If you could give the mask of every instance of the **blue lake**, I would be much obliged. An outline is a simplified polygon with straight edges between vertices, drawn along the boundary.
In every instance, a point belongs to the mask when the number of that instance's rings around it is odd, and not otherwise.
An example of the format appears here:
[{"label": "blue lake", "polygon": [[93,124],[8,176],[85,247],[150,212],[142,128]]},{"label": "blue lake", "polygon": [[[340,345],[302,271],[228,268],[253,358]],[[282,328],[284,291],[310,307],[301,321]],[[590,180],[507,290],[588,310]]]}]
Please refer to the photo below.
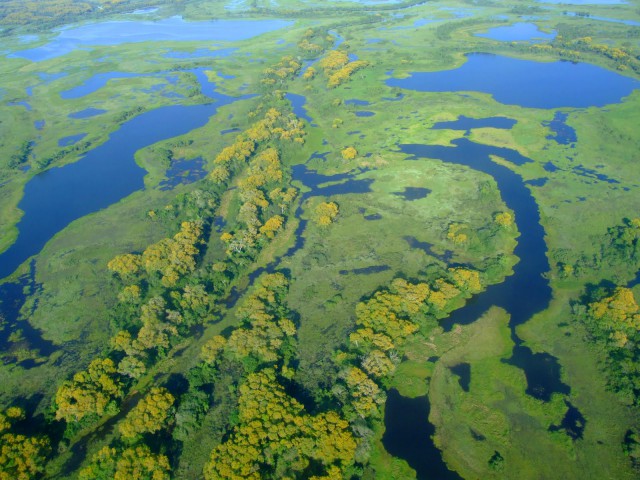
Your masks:
[{"label": "blue lake", "polygon": [[64,137],[58,140],[58,146],[61,147],[70,146],[75,144],[79,141],[83,139],[88,134],[84,133],[81,133],[77,134]]},{"label": "blue lake", "polygon": [[296,116],[307,121],[310,125],[314,126],[313,120],[308,114],[306,109],[304,106],[306,103],[306,97],[296,94],[290,93],[286,93],[285,98],[291,103],[293,112]]},{"label": "blue lake", "polygon": [[16,242],[0,255],[0,278],[6,277],[31,256],[38,253],[53,236],[74,220],[107,207],[136,191],[144,188],[143,181],[146,171],[136,164],[134,157],[136,151],[159,141],[187,133],[206,124],[219,107],[250,96],[237,98],[225,96],[216,92],[214,84],[209,83],[203,69],[193,70],[197,77],[203,93],[216,102],[191,106],[167,106],[146,112],[122,124],[118,130],[113,132],[105,143],[91,150],[75,163],[49,170],[35,176],[26,184],[23,198],[17,206],[25,213],[17,225],[19,233]]},{"label": "blue lake", "polygon": [[476,33],[475,36],[501,41],[541,41],[554,39],[556,35],[555,31],[551,33],[546,33],[539,30],[537,25],[532,23],[517,23],[512,25],[495,27],[490,29],[484,33]]},{"label": "blue lake", "polygon": [[400,79],[391,78],[386,81],[387,86],[420,91],[433,92],[477,91],[490,94],[500,103],[517,105],[534,108],[584,107],[599,106],[620,102],[623,97],[627,96],[635,89],[640,88],[640,81],[627,77],[594,65],[564,61],[559,61],[546,63],[512,58],[498,55],[474,53],[467,55],[467,61],[457,69],[431,72],[413,72],[409,77]]},{"label": "blue lake", "polygon": [[431,129],[441,129],[464,130],[468,132],[472,129],[477,128],[511,129],[517,122],[516,120],[504,117],[472,118],[460,115],[457,120],[438,122]]},{"label": "blue lake", "polygon": [[92,46],[117,45],[125,43],[133,43],[155,41],[235,41],[247,39],[292,25],[292,21],[278,20],[222,20],[187,22],[178,16],[156,21],[118,21],[102,22],[60,29],[58,36],[47,44],[37,47],[14,52],[9,56],[23,58],[37,62],[62,56],[75,50]]}]

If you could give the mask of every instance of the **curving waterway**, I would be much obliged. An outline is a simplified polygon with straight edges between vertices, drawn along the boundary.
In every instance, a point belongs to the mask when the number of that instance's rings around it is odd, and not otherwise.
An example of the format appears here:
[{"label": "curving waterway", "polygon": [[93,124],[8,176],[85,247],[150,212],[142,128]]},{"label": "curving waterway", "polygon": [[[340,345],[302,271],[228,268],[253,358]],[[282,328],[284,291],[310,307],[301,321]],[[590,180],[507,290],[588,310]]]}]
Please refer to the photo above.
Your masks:
[{"label": "curving waterway", "polygon": [[11,274],[30,257],[38,253],[51,238],[74,220],[107,207],[136,191],[143,189],[146,171],[135,162],[134,155],[138,150],[163,140],[185,134],[194,129],[204,126],[220,107],[251,96],[231,97],[216,92],[215,85],[209,82],[203,69],[192,70],[200,83],[202,93],[212,99],[211,103],[187,106],[167,106],[146,112],[122,124],[120,128],[111,134],[106,142],[87,153],[77,162],[58,168],[53,168],[35,176],[26,184],[23,197],[18,206],[24,214],[17,226],[19,234],[14,244],[0,256],[0,279]]}]

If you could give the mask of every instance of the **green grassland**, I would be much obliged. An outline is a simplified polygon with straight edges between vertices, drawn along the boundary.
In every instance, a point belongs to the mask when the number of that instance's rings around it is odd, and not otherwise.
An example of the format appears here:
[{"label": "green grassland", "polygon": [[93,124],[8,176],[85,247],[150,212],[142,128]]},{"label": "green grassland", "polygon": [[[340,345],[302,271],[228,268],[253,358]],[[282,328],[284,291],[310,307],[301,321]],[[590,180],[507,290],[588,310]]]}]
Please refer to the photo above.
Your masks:
[{"label": "green grassland", "polygon": [[[332,359],[355,328],[355,305],[397,277],[421,281],[452,264],[463,264],[488,272],[487,283],[498,283],[511,273],[518,230],[497,230],[492,218],[507,209],[492,177],[433,159],[408,160],[398,150],[398,143],[447,144],[466,135],[465,131],[429,129],[436,123],[463,115],[475,118],[501,116],[518,120],[512,130],[474,128],[467,137],[478,143],[514,149],[534,161],[519,167],[497,158],[525,180],[548,178],[544,186],[531,186],[546,234],[553,299],[550,307],[519,327],[517,334],[535,352],[547,352],[558,358],[570,396],[555,395],[548,404],[528,396],[523,371],[502,361],[510,357],[513,345],[506,312],[494,308],[470,325],[443,332],[434,317],[424,320],[418,333],[407,342],[403,359],[385,386],[410,397],[428,395],[431,406],[430,422],[436,427],[435,442],[448,466],[465,478],[635,478],[621,447],[627,429],[639,424],[638,410],[608,389],[602,353],[592,345],[583,327],[573,319],[570,305],[581,297],[586,285],[608,280],[623,286],[638,274],[634,262],[579,269],[567,278],[560,268],[600,254],[608,229],[638,215],[640,92],[606,108],[562,109],[579,138],[575,148],[546,140],[555,111],[500,104],[485,93],[422,93],[387,87],[384,80],[413,72],[456,68],[467,53],[481,51],[549,62],[564,57],[557,51],[538,52],[518,42],[498,42],[474,36],[492,27],[521,21],[513,6],[494,2],[429,2],[394,12],[390,7],[372,13],[349,1],[326,7],[295,0],[236,2],[230,10],[221,2],[193,1],[166,5],[150,17],[177,13],[191,19],[282,16],[297,20],[294,27],[216,48],[237,47],[233,55],[211,59],[169,59],[164,53],[212,47],[205,42],[168,42],[99,47],[39,63],[1,57],[2,95],[0,100],[0,251],[16,240],[17,207],[25,184],[41,171],[77,161],[83,152],[105,142],[122,122],[122,115],[139,107],[143,112],[166,105],[206,103],[192,75],[181,71],[205,66],[220,92],[232,96],[261,92],[258,81],[263,70],[287,54],[299,55],[295,45],[308,27],[337,31],[344,39],[342,48],[372,65],[355,73],[349,82],[330,90],[322,73],[311,80],[295,79],[285,89],[306,97],[306,109],[315,126],[306,124],[306,144],[283,155],[287,167],[306,162],[314,152],[329,152],[324,160],[315,158],[306,165],[324,175],[351,173],[356,181],[370,181],[370,192],[308,197],[301,205],[301,217],[291,222],[233,284],[242,293],[249,287],[249,273],[274,261],[292,280],[287,300],[299,323],[295,382],[307,397],[320,402],[337,371]],[[110,320],[120,286],[105,266],[117,254],[139,251],[172,233],[170,225],[150,219],[146,212],[165,208],[177,195],[201,187],[202,181],[165,191],[159,188],[172,159],[204,158],[206,171],[213,169],[215,156],[235,138],[222,130],[247,128],[260,97],[223,106],[205,127],[148,147],[136,153],[136,161],[147,170],[144,189],[107,208],[77,220],[55,236],[35,258],[37,291],[29,293],[23,310],[29,321],[57,350],[48,357],[27,351],[37,366],[0,365],[0,404],[4,407],[31,399],[38,413],[46,412],[61,381],[87,366],[93,358],[109,350],[109,340],[116,332]],[[222,441],[227,419],[234,410],[236,377],[231,373],[216,384],[216,401],[192,436],[184,441],[173,465],[174,478],[199,478],[211,450]],[[235,309],[223,309],[195,335],[178,344],[137,382],[134,394],[185,376],[197,364],[200,348],[210,338],[236,325]],[[545,31],[560,30],[577,37],[586,32],[598,42],[640,52],[638,27],[563,15],[564,5],[547,5],[537,25]],[[118,437],[114,427],[123,415],[107,419],[72,438],[51,461],[46,472],[53,478],[74,478],[92,454]],[[374,423],[371,457],[364,478],[412,478],[414,473],[404,460],[392,457],[382,446],[383,421]],[[106,86],[83,98],[64,100],[59,95],[96,74],[111,71],[141,73],[142,77],[110,80]],[[574,441],[561,431],[549,431],[566,413],[565,399],[578,408],[587,421],[583,438]],[[634,5],[576,6],[574,10],[610,18],[640,19],[639,7]],[[341,210],[334,224],[320,227],[311,219],[319,201],[335,201]],[[85,132],[86,149],[66,152],[44,166],[37,161],[57,155],[59,138]],[[35,141],[26,172],[9,166],[7,162],[24,142]],[[208,239],[203,265],[224,259],[224,246],[215,230]],[[240,207],[237,190],[228,191],[219,214],[233,222]],[[465,224],[471,239],[462,246],[446,238],[451,223]],[[463,391],[451,367],[463,362],[471,365],[470,391]],[[150,88],[165,81],[161,71],[180,77],[163,91],[181,94],[184,98],[169,98]],[[587,51],[580,59],[614,70],[618,66],[610,58]],[[620,182],[613,183],[577,175],[576,163]],[[99,117],[72,120],[67,115],[89,107],[108,111]],[[308,221],[302,233],[303,246],[291,255],[279,258],[294,245],[298,221]],[[400,195],[408,187],[428,188],[426,197],[408,201]],[[405,236],[432,245],[431,253],[408,246]],[[68,75],[45,84],[38,74],[64,72]],[[493,470],[488,461],[496,451],[502,456],[501,470]],[[340,153],[347,146],[355,147],[359,155],[346,161]],[[383,266],[389,268],[365,275],[353,270]],[[366,100],[366,107],[344,104],[349,99]],[[416,28],[414,21],[426,18],[437,20]],[[28,101],[32,110],[7,102]],[[356,111],[372,111],[375,116],[357,117]],[[43,130],[35,129],[35,120],[46,120]],[[468,18],[456,18],[455,11],[469,12]],[[557,171],[544,170],[549,161]],[[388,101],[402,92],[403,100]],[[630,68],[622,74],[638,77]],[[33,84],[32,97],[24,90]]]}]

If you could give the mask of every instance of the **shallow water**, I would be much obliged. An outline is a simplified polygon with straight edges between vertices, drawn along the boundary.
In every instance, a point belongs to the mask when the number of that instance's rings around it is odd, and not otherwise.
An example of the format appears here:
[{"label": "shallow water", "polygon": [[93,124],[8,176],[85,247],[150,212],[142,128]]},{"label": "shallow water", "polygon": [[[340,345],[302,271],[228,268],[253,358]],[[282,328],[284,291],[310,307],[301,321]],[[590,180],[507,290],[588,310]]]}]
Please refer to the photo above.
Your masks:
[{"label": "shallow water", "polygon": [[247,39],[292,25],[292,21],[275,19],[269,20],[220,20],[189,22],[178,16],[155,21],[115,21],[101,22],[78,26],[71,26],[60,29],[58,36],[48,43],[38,47],[13,52],[10,56],[23,58],[36,62],[51,59],[70,53],[75,50],[94,46],[117,45],[129,43],[168,41],[237,41]]},{"label": "shallow water", "polygon": [[476,33],[475,36],[501,41],[520,41],[539,42],[547,40],[552,40],[556,37],[556,32],[548,33],[539,30],[538,25],[531,23],[524,23],[520,22],[512,25],[495,27],[490,29],[484,33]]}]

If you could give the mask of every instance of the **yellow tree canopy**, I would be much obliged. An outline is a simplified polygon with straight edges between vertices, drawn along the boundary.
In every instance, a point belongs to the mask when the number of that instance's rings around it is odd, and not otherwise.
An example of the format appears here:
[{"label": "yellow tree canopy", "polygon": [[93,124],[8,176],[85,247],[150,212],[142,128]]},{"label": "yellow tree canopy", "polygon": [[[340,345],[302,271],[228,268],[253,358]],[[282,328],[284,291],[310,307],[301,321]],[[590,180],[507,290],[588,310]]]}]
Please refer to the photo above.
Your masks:
[{"label": "yellow tree canopy", "polygon": [[127,415],[124,420],[119,426],[119,430],[124,437],[131,438],[143,433],[153,433],[160,430],[164,427],[172,409],[175,399],[165,388],[160,388],[154,387],[150,391]]}]

